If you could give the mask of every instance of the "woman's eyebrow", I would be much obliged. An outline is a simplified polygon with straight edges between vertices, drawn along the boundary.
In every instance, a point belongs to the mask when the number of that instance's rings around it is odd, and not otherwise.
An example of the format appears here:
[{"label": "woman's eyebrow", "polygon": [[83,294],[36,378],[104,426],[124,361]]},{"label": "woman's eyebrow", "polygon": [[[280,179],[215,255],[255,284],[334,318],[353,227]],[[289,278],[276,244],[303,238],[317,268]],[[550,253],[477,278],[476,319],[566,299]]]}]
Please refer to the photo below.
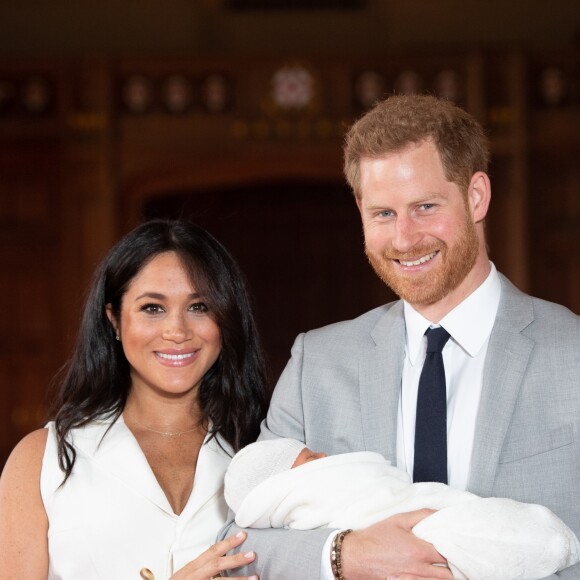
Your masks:
[{"label": "woman's eyebrow", "polygon": [[[136,300],[139,300],[143,298],[149,298],[158,300],[162,300],[168,298],[164,294],[153,292],[146,292],[136,297]],[[201,294],[196,292],[189,294],[188,299],[196,299],[201,297]]]}]

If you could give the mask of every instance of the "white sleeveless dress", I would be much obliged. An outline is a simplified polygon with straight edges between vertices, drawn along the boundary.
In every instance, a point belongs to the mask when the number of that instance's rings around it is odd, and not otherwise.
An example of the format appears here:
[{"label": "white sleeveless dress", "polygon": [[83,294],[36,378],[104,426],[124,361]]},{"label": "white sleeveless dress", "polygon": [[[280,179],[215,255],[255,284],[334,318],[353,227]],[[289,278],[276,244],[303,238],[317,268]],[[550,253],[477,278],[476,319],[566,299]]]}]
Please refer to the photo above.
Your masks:
[{"label": "white sleeveless dress", "polygon": [[[227,519],[227,506],[223,497],[223,478],[231,458],[219,447],[215,439],[202,446],[198,459],[193,490],[186,506],[180,516],[174,513],[135,438],[120,417],[106,433],[110,420],[96,421],[71,433],[77,456],[72,474],[62,487],[63,474],[58,465],[54,423],[47,424],[49,432],[41,473],[41,494],[48,517],[49,580],[141,580],[140,571],[145,568],[151,571],[155,580],[165,580],[215,542],[216,535]],[[230,452],[229,446],[222,441],[222,445]]]}]

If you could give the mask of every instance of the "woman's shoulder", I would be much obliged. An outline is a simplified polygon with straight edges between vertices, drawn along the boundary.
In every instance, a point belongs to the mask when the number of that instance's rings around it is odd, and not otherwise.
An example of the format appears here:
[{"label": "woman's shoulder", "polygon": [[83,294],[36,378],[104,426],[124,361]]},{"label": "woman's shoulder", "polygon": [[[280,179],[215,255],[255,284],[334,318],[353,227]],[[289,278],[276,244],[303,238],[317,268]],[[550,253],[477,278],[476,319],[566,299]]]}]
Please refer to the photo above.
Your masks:
[{"label": "woman's shoulder", "polygon": [[9,457],[7,465],[12,462],[23,463],[27,464],[42,461],[42,459],[46,445],[48,434],[48,428],[40,428],[26,435],[15,447]]},{"label": "woman's shoulder", "polygon": [[48,433],[48,429],[39,429],[24,437],[16,446],[8,459],[0,478],[0,535],[0,549],[2,553],[4,569],[8,577],[45,577],[48,570],[48,554],[46,544],[46,536],[48,528],[48,521],[40,493],[40,477]]},{"label": "woman's shoulder", "polygon": [[21,506],[28,506],[37,507],[41,506],[40,487],[40,477],[48,433],[47,429],[39,429],[24,437],[16,446],[10,455],[4,467],[0,481],[0,511],[9,513],[21,510]]},{"label": "woman's shoulder", "polygon": [[9,477],[23,478],[36,476],[39,477],[48,435],[48,428],[41,428],[30,433],[23,438],[15,447],[9,457],[3,470],[2,479]]}]

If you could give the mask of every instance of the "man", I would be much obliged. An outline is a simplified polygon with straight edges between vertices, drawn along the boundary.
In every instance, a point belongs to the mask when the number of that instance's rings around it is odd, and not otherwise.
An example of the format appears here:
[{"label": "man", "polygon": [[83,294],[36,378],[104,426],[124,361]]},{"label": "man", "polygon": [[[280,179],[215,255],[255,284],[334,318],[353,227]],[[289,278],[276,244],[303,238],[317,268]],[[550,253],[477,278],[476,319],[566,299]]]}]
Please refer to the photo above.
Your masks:
[{"label": "man", "polygon": [[[427,96],[394,96],[380,103],[350,128],[345,145],[345,174],[355,194],[364,229],[366,253],[378,276],[402,298],[351,320],[300,335],[293,346],[292,357],[277,386],[260,438],[287,437],[302,440],[308,447],[332,454],[361,450],[377,451],[413,477],[419,434],[426,430],[429,439],[431,418],[419,413],[419,385],[426,355],[426,330],[442,326],[450,336],[443,348],[445,410],[443,476],[451,486],[486,496],[499,496],[548,506],[580,536],[580,318],[561,306],[526,296],[496,271],[487,254],[484,225],[492,191],[487,173],[488,149],[483,129],[468,113],[446,101]],[[251,530],[243,547],[257,552],[256,568],[262,580],[298,578],[384,579],[453,578],[442,557],[430,545],[415,538],[410,530],[430,512],[422,510],[389,518],[366,529],[344,535],[326,531]],[[580,565],[575,565],[549,578],[580,579]],[[341,566],[330,566],[332,550],[339,552]]]}]

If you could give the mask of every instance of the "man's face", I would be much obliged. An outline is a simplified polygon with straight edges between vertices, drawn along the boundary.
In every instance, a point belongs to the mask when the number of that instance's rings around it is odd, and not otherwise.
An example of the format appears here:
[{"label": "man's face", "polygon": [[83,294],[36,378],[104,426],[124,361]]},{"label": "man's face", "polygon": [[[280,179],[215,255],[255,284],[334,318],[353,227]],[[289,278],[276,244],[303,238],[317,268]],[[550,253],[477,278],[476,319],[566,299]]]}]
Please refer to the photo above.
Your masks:
[{"label": "man's face", "polygon": [[471,292],[469,277],[480,252],[480,244],[469,194],[467,198],[457,185],[446,180],[438,152],[431,141],[425,141],[418,145],[412,145],[405,150],[376,159],[366,158],[361,161],[360,169],[361,179],[359,206],[364,227],[366,253],[377,274],[392,290],[419,310],[433,305],[452,297],[457,304]]}]

